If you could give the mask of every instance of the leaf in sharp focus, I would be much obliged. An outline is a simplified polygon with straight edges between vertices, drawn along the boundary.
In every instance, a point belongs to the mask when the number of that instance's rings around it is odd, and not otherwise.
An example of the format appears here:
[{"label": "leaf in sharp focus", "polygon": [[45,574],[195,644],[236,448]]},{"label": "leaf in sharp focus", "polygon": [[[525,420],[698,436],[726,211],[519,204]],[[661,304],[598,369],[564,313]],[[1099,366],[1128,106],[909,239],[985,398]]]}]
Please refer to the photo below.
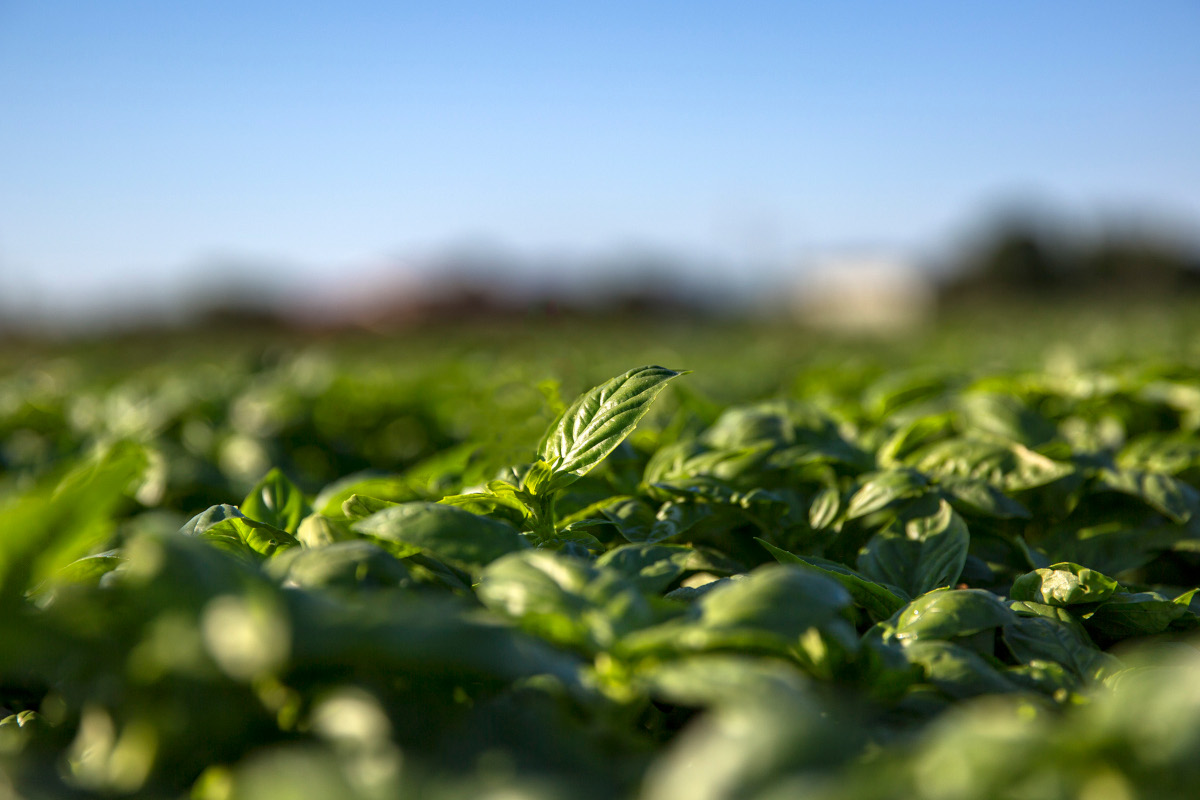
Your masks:
[{"label": "leaf in sharp focus", "polygon": [[1062,606],[1105,601],[1119,588],[1118,582],[1104,574],[1071,562],[1061,562],[1023,575],[1014,580],[1011,592],[1012,599],[1039,603],[1052,606]]},{"label": "leaf in sharp focus", "polygon": [[872,537],[864,547],[858,561],[859,569],[870,578],[883,583],[894,584],[915,597],[937,588],[953,585],[958,579],[966,560],[970,542],[967,525],[945,500],[939,500],[939,510],[935,514],[907,522],[904,536],[891,528]]},{"label": "leaf in sharp focus", "polygon": [[1014,612],[997,596],[984,590],[967,589],[963,590],[937,590],[915,599],[902,610],[893,626],[892,637],[903,642],[934,639],[947,640],[970,636],[979,632],[1011,624],[1015,619]]},{"label": "leaf in sharp focus", "polygon": [[181,534],[201,538],[236,555],[247,556],[251,552],[261,556],[269,556],[280,550],[299,545],[299,541],[286,531],[271,525],[248,518],[236,507],[226,504],[221,504],[209,508],[193,517],[179,529]]},{"label": "leaf in sharp focus", "polygon": [[480,567],[508,553],[529,548],[528,541],[509,525],[453,506],[429,502],[409,502],[386,508],[353,524],[354,530],[380,540],[411,546],[445,560],[473,567]]},{"label": "leaf in sharp focus", "polygon": [[261,555],[270,556],[285,549],[299,546],[299,542],[289,532],[248,518],[243,520],[231,520],[225,523],[236,527],[246,543],[250,548]]},{"label": "leaf in sharp focus", "polygon": [[298,530],[300,523],[312,510],[299,488],[278,468],[273,468],[252,488],[240,507],[243,514],[250,518],[273,526],[294,535]]},{"label": "leaf in sharp focus", "polygon": [[550,486],[555,472],[549,463],[539,460],[529,466],[528,470],[524,474],[521,480],[521,489],[532,496],[542,494],[545,489]]},{"label": "leaf in sharp focus", "polygon": [[856,603],[866,609],[873,619],[877,621],[886,619],[904,606],[908,600],[880,583],[868,579],[855,571],[836,562],[796,555],[775,546],[761,539],[756,540],[776,558],[779,563],[797,565],[836,580],[850,593]]},{"label": "leaf in sharp focus", "polygon": [[212,506],[189,519],[180,529],[179,533],[188,536],[199,536],[219,523],[227,519],[245,517],[236,506],[228,504],[220,504]]},{"label": "leaf in sharp focus", "polygon": [[648,411],[651,403],[665,387],[666,382],[685,373],[654,366],[647,366],[632,370],[582,394],[551,428],[538,453],[539,458],[553,465],[560,487],[587,473],[616,448]]}]

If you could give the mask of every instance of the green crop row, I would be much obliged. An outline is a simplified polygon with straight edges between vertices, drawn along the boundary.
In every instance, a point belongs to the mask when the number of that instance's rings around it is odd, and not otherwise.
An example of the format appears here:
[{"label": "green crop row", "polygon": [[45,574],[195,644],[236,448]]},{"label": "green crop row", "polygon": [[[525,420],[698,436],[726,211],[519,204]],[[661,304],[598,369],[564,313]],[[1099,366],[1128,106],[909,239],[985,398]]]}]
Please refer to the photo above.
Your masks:
[{"label": "green crop row", "polygon": [[867,360],[812,361],[740,394],[716,375],[640,366],[571,398],[510,362],[440,367],[350,365],[306,354],[233,368],[195,367],[80,379],[67,361],[10,376],[0,388],[0,797],[382,798],[386,797],[659,798],[1187,798],[1200,783],[1200,597],[1200,371],[1185,357],[1091,367],[1063,362],[1030,369],[881,368]]}]

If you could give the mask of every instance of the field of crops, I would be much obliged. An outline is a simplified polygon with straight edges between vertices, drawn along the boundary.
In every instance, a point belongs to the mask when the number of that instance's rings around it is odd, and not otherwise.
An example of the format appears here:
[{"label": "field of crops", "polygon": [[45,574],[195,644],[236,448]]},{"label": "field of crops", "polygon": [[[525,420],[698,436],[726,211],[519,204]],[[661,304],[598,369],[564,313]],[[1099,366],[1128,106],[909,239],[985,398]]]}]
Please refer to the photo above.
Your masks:
[{"label": "field of crops", "polygon": [[0,797],[325,798],[651,799],[1195,798],[1200,773],[1200,327],[1187,309],[1129,311],[1128,318],[1007,310],[956,321],[889,343],[838,342],[790,325],[573,325],[549,319],[527,329],[436,330],[388,338],[290,339],[215,329],[205,341],[171,337],[12,347],[0,357]]}]

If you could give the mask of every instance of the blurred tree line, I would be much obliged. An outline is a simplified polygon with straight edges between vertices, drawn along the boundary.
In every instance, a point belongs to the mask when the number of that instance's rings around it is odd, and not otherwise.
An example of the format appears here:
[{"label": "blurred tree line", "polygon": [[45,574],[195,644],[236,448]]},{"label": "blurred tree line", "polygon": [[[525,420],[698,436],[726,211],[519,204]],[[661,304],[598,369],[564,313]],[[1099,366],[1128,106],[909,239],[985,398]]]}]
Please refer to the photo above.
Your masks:
[{"label": "blurred tree line", "polygon": [[1110,229],[1099,235],[1072,235],[1061,228],[1051,229],[1027,219],[1007,219],[977,241],[960,262],[960,268],[943,280],[939,290],[943,300],[1037,297],[1062,298],[1153,297],[1200,291],[1200,252],[1168,236]]}]

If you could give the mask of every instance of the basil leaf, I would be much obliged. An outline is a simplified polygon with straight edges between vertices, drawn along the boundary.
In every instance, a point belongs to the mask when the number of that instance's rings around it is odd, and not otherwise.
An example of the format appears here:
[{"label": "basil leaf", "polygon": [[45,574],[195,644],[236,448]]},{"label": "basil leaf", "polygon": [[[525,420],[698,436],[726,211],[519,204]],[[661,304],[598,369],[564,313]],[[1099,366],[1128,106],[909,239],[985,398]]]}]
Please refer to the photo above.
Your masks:
[{"label": "basil leaf", "polygon": [[858,568],[867,576],[877,581],[896,585],[915,597],[934,589],[953,585],[957,582],[965,563],[971,539],[966,524],[945,500],[941,500],[936,514],[908,521],[903,534],[890,529],[875,535],[865,546],[859,556]]},{"label": "basil leaf", "polygon": [[685,373],[654,366],[647,366],[634,369],[586,392],[578,398],[549,430],[538,452],[538,457],[552,466],[555,474],[550,488],[560,488],[586,474],[619,445],[648,411],[651,403],[665,387],[668,381]]}]

